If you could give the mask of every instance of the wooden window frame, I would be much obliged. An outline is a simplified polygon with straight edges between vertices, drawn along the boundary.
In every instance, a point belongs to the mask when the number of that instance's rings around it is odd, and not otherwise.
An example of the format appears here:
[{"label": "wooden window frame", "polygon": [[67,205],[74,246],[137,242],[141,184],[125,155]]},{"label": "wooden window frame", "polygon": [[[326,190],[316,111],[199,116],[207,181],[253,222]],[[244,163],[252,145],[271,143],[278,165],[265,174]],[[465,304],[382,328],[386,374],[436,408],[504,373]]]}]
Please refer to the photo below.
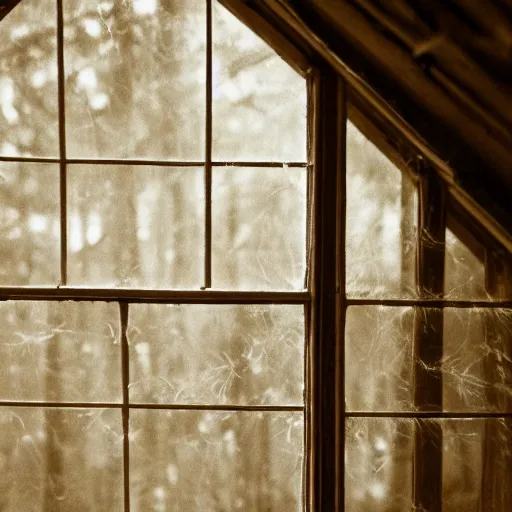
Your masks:
[{"label": "wooden window frame", "polygon": [[[306,391],[305,416],[305,466],[304,509],[324,512],[340,511],[345,509],[344,469],[345,419],[352,417],[408,417],[417,419],[420,426],[423,418],[476,417],[442,412],[440,393],[442,382],[439,370],[426,374],[419,363],[435,364],[442,355],[442,312],[444,307],[512,308],[508,281],[502,279],[503,275],[511,275],[510,264],[503,265],[502,251],[511,251],[512,244],[498,227],[455,183],[451,171],[424,143],[364,82],[311,37],[304,38],[301,24],[279,1],[254,2],[238,0],[219,0],[275,49],[277,53],[308,80],[308,163],[288,163],[288,166],[309,168],[308,192],[309,204],[308,276],[310,291],[288,292],[248,292],[211,290],[211,175],[214,165],[248,166],[255,162],[213,162],[211,156],[211,30],[207,34],[208,55],[207,62],[207,130],[205,162],[166,162],[146,160],[70,159],[66,156],[63,50],[64,33],[62,9],[63,0],[57,0],[58,81],[59,87],[59,159],[1,157],[0,161],[58,163],[60,167],[61,221],[61,285],[57,287],[0,287],[0,300],[41,300],[114,301],[119,303],[121,326],[123,402],[119,404],[4,402],[0,405],[50,407],[119,407],[123,414],[125,481],[125,510],[129,510],[129,466],[128,421],[130,408],[171,408],[152,404],[133,405],[128,402],[128,346],[126,332],[130,303],[271,304],[304,304],[306,312]],[[100,289],[67,286],[67,255],[66,166],[78,163],[187,166],[204,165],[207,212],[205,222],[205,282],[202,290]],[[435,245],[425,243],[425,237],[418,236],[417,277],[419,297],[414,300],[347,299],[345,291],[346,121],[349,116],[358,119],[364,133],[404,172],[415,170],[414,176],[419,188],[419,233],[428,233]],[[415,308],[414,345],[417,357],[415,377],[422,384],[415,387],[416,413],[351,413],[344,408],[344,355],[346,309],[353,305],[411,306]],[[448,217],[447,205],[453,203],[465,223],[475,221],[481,232],[498,241],[497,248],[485,252],[488,263],[487,283],[496,301],[451,301],[443,299],[444,235]],[[435,449],[427,456],[424,446],[439,446],[440,431],[417,428],[415,439],[415,506],[435,509],[441,502],[440,451]],[[438,334],[425,336],[424,327],[435,326]],[[261,410],[253,407],[230,406],[227,410]],[[257,166],[281,167],[283,163],[261,162]],[[193,406],[194,409],[227,409],[222,406]],[[211,0],[207,0],[209,19],[211,28]],[[487,485],[488,493],[496,492],[492,482]],[[291,410],[287,406],[262,410]],[[497,417],[490,412],[477,417]],[[512,418],[512,412],[498,415]]]},{"label": "wooden window frame", "polygon": [[[139,303],[224,305],[247,304],[303,305],[304,309],[305,333],[309,333],[309,320],[312,316],[311,311],[312,295],[310,289],[311,274],[307,277],[305,289],[296,291],[222,290],[212,289],[212,169],[229,167],[284,168],[304,169],[307,173],[308,209],[312,207],[311,192],[314,188],[312,165],[308,162],[242,161],[212,161],[212,68],[212,52],[213,0],[205,0],[206,20],[206,80],[205,161],[178,161],[139,159],[88,158],[67,158],[64,53],[64,29],[63,0],[56,0],[56,14],[59,157],[18,157],[0,156],[0,162],[59,164],[60,232],[60,284],[56,286],[0,286],[0,301],[41,301],[114,302],[118,304],[120,329],[121,373],[122,398],[120,402],[0,400],[0,407],[22,407],[43,409],[52,417],[52,412],[61,410],[86,408],[91,409],[105,408],[121,410],[123,434],[123,499],[125,512],[130,511],[130,448],[129,431],[130,411],[135,409],[154,410],[224,411],[229,412],[246,411],[301,412],[305,417],[309,414],[305,403],[298,405],[180,404],[132,403],[129,398],[130,369],[128,336],[127,332],[131,305]],[[205,223],[204,282],[200,289],[109,288],[86,286],[72,286],[68,285],[67,196],[67,167],[74,164],[119,165],[127,166],[204,167]],[[47,450],[51,455],[54,464],[60,471],[62,465],[54,436],[50,436]],[[310,235],[312,213],[308,210],[308,217],[306,253],[310,253],[315,243]],[[52,497],[45,491],[43,508],[50,510]],[[54,347],[48,355],[50,361],[58,361],[58,352]],[[303,485],[301,499],[306,508],[308,489]],[[304,447],[308,446],[307,419],[305,423]],[[303,471],[304,483],[308,481],[308,471]],[[305,338],[305,354],[308,350],[309,340]],[[312,103],[311,96],[308,100],[308,110]],[[308,269],[312,259],[307,256]],[[309,459],[305,450],[304,460]],[[313,151],[309,143],[309,155]]]}]

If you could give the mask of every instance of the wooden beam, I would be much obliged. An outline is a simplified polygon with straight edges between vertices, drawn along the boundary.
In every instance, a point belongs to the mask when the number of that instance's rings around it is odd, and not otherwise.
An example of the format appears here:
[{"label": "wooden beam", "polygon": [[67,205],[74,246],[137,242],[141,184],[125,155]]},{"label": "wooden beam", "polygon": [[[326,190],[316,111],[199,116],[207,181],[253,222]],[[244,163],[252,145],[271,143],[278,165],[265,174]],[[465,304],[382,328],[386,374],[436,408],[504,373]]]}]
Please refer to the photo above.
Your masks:
[{"label": "wooden beam", "polygon": [[512,22],[508,19],[507,14],[500,6],[499,2],[485,1],[485,2],[470,0],[456,0],[454,2],[462,8],[493,37],[495,37],[507,49],[512,51]]},{"label": "wooden beam", "polygon": [[[512,153],[487,132],[483,126],[457,108],[444,90],[427,78],[422,70],[406,51],[399,47],[373,28],[369,22],[360,12],[347,2],[341,2],[337,0],[311,0],[316,9],[324,16],[348,38],[353,44],[367,55],[398,85],[420,104],[425,106],[430,112],[434,112],[440,122],[452,127],[473,144],[481,154],[485,154],[487,159],[498,172],[512,168]],[[512,190],[512,175],[507,172],[501,174]]]},{"label": "wooden beam", "polygon": [[313,188],[314,248],[312,266],[312,317],[310,326],[311,338],[310,343],[311,359],[309,364],[311,380],[312,469],[311,473],[312,499],[311,510],[322,512],[333,512],[343,509],[344,500],[343,491],[344,432],[342,348],[339,338],[343,336],[345,307],[344,300],[344,255],[342,238],[344,213],[343,174],[345,166],[344,144],[345,128],[344,86],[338,75],[331,70],[325,69],[314,75],[312,100],[314,121],[314,132],[312,152],[315,161]]},{"label": "wooden beam", "polygon": [[[489,133],[498,139],[503,143],[508,144],[512,143],[511,131],[507,126],[498,119],[501,113],[507,111],[507,106],[505,101],[502,105],[503,108],[499,109],[497,115],[496,110],[491,111],[473,98],[468,92],[457,85],[455,81],[442,70],[436,66],[430,68],[429,72],[432,78],[440,86],[458,102],[460,106],[470,112],[473,117],[487,127]],[[494,95],[491,88],[487,93],[487,98]],[[437,53],[443,49],[435,51]],[[486,93],[481,91],[481,95]],[[510,110],[512,113],[512,104]],[[497,85],[494,90],[498,89]],[[469,85],[470,89],[473,86]]]},{"label": "wooden beam", "polygon": [[426,54],[432,55],[436,59],[430,64],[429,73],[435,72],[435,76],[450,93],[463,102],[465,108],[469,108],[482,122],[487,124],[496,136],[505,141],[512,140],[509,128],[512,121],[512,100],[508,90],[503,90],[503,85],[495,81],[461,48],[446,33],[432,32],[426,38],[423,30],[419,33],[379,7],[377,3],[372,0],[356,0],[363,10],[376,21],[400,40],[409,50],[413,57],[418,58]]}]

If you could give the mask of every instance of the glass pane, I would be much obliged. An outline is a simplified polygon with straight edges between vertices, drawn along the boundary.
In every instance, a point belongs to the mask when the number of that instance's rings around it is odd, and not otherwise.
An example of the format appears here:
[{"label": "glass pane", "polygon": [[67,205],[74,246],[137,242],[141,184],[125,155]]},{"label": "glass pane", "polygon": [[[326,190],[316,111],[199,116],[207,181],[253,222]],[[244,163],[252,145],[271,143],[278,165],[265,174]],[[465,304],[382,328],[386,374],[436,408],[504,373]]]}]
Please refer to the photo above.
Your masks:
[{"label": "glass pane", "polygon": [[264,42],[223,7],[214,1],[213,31],[213,160],[242,161],[306,161],[306,111],[307,99],[306,81],[289,66]]},{"label": "glass pane", "polygon": [[376,148],[352,123],[347,122],[347,202],[346,225],[346,288],[348,297],[395,298],[408,298],[415,295],[415,253],[417,202],[415,185],[407,174],[403,173]]},{"label": "glass pane", "polygon": [[348,308],[346,318],[345,351],[345,391],[347,409],[353,411],[397,411],[410,410],[413,406],[414,395],[413,382],[413,345],[412,341],[414,310],[408,307],[357,306]]},{"label": "glass pane", "polygon": [[302,404],[304,381],[304,306],[282,305],[250,305],[149,305],[135,304],[130,306],[128,335],[130,346],[130,401],[166,403],[231,404],[249,405],[262,404],[271,405]]},{"label": "glass pane", "polygon": [[[446,419],[421,421],[425,428],[433,430],[435,426],[440,426],[443,440],[435,446],[442,455],[442,471],[439,475],[442,492],[442,510],[450,512],[488,510],[507,511],[510,503],[503,500],[512,495],[508,489],[512,473],[512,433],[510,420],[499,419]],[[378,418],[351,418],[346,421],[345,482],[346,498],[345,505],[347,511],[414,511],[412,484],[413,480],[414,440],[415,432],[419,427],[419,421],[412,419]]]},{"label": "glass pane", "polygon": [[111,1],[93,0],[68,0],[64,2],[65,18],[66,109],[68,157],[141,157],[198,160],[204,160],[205,80],[205,0],[175,0],[171,2],[158,2],[154,0]]},{"label": "glass pane", "polygon": [[[470,300],[488,300],[489,298],[485,289],[485,268],[484,261],[479,259],[470,249],[459,240],[452,231],[446,228],[445,274],[445,297],[449,299]],[[481,249],[482,257],[484,254],[483,247]]]},{"label": "glass pane", "polygon": [[58,156],[58,114],[55,0],[25,0],[18,5],[1,21],[0,42],[0,128],[0,156]]},{"label": "glass pane", "polygon": [[306,194],[307,172],[304,168],[215,168],[213,174],[212,204],[213,244],[212,262],[213,270],[213,285],[217,288],[240,289],[303,289],[306,264]]},{"label": "glass pane", "polygon": [[301,510],[301,492],[303,445],[303,413],[276,413],[254,412],[170,411],[132,410],[130,417],[131,426],[130,475],[131,503],[134,510],[232,511],[237,510],[283,512]]},{"label": "glass pane", "polygon": [[381,511],[408,512],[412,511],[413,449],[414,420],[370,418],[348,418],[345,423],[345,508],[347,512],[376,512]]},{"label": "glass pane", "polygon": [[49,164],[18,163],[0,162],[0,284],[17,286],[30,285],[54,285],[59,282],[60,268],[60,258],[59,254],[60,240],[59,196],[59,165]]},{"label": "glass pane", "polygon": [[201,168],[174,168],[139,166],[103,166],[82,165],[69,167],[68,258],[68,274],[70,282],[76,284],[124,287],[177,288],[198,287],[202,284],[204,249],[204,189],[203,172]]},{"label": "glass pane", "polygon": [[14,301],[0,303],[0,399],[5,400],[19,400],[79,402],[120,401],[121,393],[118,305],[113,303]]},{"label": "glass pane", "polygon": [[120,410],[84,409],[69,410],[63,409],[19,408],[0,408],[0,508],[7,512],[28,511],[32,512],[55,511],[123,511],[123,467],[122,456],[123,440]]},{"label": "glass pane", "polygon": [[[445,308],[443,315],[443,354],[440,365],[443,383],[443,410],[455,412],[512,412],[512,310],[498,309],[477,309]],[[414,398],[413,309],[407,308],[356,306],[347,309],[345,360],[346,395],[347,409],[355,411],[410,411],[415,409]]]},{"label": "glass pane", "polygon": [[489,411],[512,412],[512,310],[498,309],[465,309],[445,308],[444,313],[444,354],[443,361],[444,409],[468,411]]}]

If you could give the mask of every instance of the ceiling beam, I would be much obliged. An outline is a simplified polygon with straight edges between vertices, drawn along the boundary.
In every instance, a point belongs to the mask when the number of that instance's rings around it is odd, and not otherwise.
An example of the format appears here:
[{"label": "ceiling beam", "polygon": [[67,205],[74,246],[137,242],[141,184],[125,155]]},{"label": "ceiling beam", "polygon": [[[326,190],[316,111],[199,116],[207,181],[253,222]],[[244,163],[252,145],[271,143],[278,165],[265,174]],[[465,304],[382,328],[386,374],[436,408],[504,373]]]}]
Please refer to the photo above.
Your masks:
[{"label": "ceiling beam", "polygon": [[338,28],[349,41],[375,62],[397,86],[401,87],[412,99],[435,114],[441,123],[450,126],[474,145],[480,154],[484,154],[491,165],[502,177],[512,189],[512,174],[508,172],[512,167],[512,152],[485,129],[482,124],[457,107],[450,96],[426,75],[416,61],[404,50],[373,28],[371,24],[360,12],[347,2],[336,0],[312,0],[311,2],[320,14],[326,17],[334,26]]}]

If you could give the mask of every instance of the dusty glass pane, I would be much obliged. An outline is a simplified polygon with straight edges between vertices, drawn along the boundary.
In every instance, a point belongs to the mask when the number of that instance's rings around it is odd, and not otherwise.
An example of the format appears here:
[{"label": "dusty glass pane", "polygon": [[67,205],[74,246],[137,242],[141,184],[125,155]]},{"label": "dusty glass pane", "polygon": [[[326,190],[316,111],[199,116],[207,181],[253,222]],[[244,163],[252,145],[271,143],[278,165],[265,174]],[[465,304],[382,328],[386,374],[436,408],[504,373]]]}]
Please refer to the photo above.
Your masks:
[{"label": "dusty glass pane", "polygon": [[134,510],[232,511],[236,510],[273,511],[300,511],[303,449],[303,413],[237,412],[233,413],[206,411],[170,411],[132,410],[130,416],[130,470],[131,504]]},{"label": "dusty glass pane", "polygon": [[347,512],[376,512],[381,511],[408,512],[412,511],[413,446],[414,420],[371,418],[348,418],[345,423],[345,508]]},{"label": "dusty glass pane", "polygon": [[128,336],[130,347],[130,398],[132,402],[227,404],[253,405],[257,404],[280,405],[303,403],[304,339],[304,306],[284,305],[184,305],[134,304],[130,306]]},{"label": "dusty glass pane", "polygon": [[0,302],[0,400],[20,400],[80,402],[87,401],[120,401],[121,389],[118,306],[113,303],[21,301]]},{"label": "dusty glass pane", "polygon": [[215,0],[213,18],[213,160],[270,161],[306,161],[306,81],[289,66],[262,40],[223,7]]},{"label": "dusty glass pane", "polygon": [[59,409],[23,408],[0,408],[0,509],[6,512],[28,511],[33,512],[53,511],[57,512],[72,511],[123,511],[123,479],[121,414],[119,410],[85,409]]},{"label": "dusty glass pane", "polygon": [[512,412],[512,310],[483,308],[462,309],[446,308],[444,312],[444,353],[442,362],[444,391],[443,397],[444,408],[448,410]]},{"label": "dusty glass pane", "polygon": [[69,282],[73,284],[125,287],[172,288],[199,287],[202,283],[204,248],[204,193],[203,172],[201,168],[175,168],[140,166],[107,166],[75,165],[68,168],[68,270]]},{"label": "dusty glass pane", "polygon": [[204,160],[205,80],[205,17],[206,9],[204,0],[179,0],[163,2],[152,0],[109,1],[91,0],[65,0],[64,4],[65,18],[66,111],[68,155],[75,157],[141,157],[198,160]]},{"label": "dusty glass pane", "polygon": [[215,168],[213,174],[212,205],[212,246],[213,286],[217,288],[240,289],[303,289],[306,264],[306,192],[307,170],[298,168]]},{"label": "dusty glass pane", "polygon": [[[442,440],[438,448],[442,454],[442,472],[439,476],[442,481],[442,510],[451,512],[487,510],[506,510],[509,503],[502,501],[508,492],[509,483],[512,476],[512,434],[510,420],[499,419],[457,419],[423,420],[425,426],[441,425]],[[417,420],[389,418],[352,418],[346,420],[345,483],[346,498],[345,505],[347,511],[385,511],[408,512],[414,509],[412,484],[413,480],[414,436],[419,424]]]},{"label": "dusty glass pane", "polygon": [[58,128],[56,38],[56,27],[55,0],[25,0],[18,5],[1,21],[0,44],[0,156],[56,156],[58,152]]},{"label": "dusty glass pane", "polygon": [[[445,297],[449,299],[470,300],[488,300],[489,297],[485,289],[485,268],[484,261],[480,260],[469,248],[460,241],[452,231],[446,228],[445,270]],[[482,247],[480,255],[484,256],[484,252]]]},{"label": "dusty glass pane", "polygon": [[413,406],[414,395],[413,390],[412,344],[413,322],[414,313],[413,308],[405,307],[358,306],[348,308],[346,318],[345,351],[345,397],[347,409],[353,411],[397,411],[410,410]]},{"label": "dusty glass pane", "polygon": [[395,298],[407,298],[415,295],[415,251],[417,203],[415,186],[407,174],[403,173],[389,160],[349,121],[347,125],[347,200],[346,223],[346,288],[348,297]]},{"label": "dusty glass pane", "polygon": [[59,281],[60,268],[59,257],[60,224],[59,211],[59,165],[44,164],[0,162],[0,285],[56,285]]},{"label": "dusty glass pane", "polygon": [[[443,385],[443,410],[451,412],[512,412],[512,311],[504,309],[479,309],[445,308],[443,315],[443,354],[439,366],[432,367],[432,371],[441,369]],[[414,398],[413,309],[407,308],[356,306],[347,309],[345,355],[345,377],[347,409],[355,411],[410,411],[415,409]]]}]

